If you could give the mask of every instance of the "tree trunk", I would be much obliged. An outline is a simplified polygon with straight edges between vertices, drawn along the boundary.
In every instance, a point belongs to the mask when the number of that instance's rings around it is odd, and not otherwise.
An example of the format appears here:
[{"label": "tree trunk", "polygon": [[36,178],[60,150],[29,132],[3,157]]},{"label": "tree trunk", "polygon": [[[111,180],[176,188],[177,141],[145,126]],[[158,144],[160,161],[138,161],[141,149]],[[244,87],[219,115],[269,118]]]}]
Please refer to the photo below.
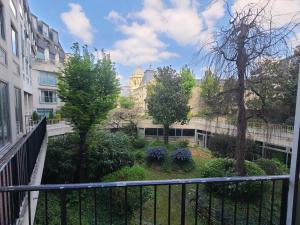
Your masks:
[{"label": "tree trunk", "polygon": [[247,63],[247,55],[245,47],[245,38],[248,28],[245,24],[241,24],[241,31],[238,38],[238,48],[237,52],[238,54],[236,63],[238,72],[238,82],[237,101],[238,107],[237,130],[237,140],[235,153],[236,165],[236,170],[239,176],[245,176],[245,162],[246,140],[246,131],[247,127],[246,112],[244,94],[245,96],[245,78]]},{"label": "tree trunk", "polygon": [[169,138],[169,125],[164,125],[164,135],[163,133],[164,137],[164,143],[167,144],[168,144]]},{"label": "tree trunk", "polygon": [[75,182],[80,182],[82,181],[84,177],[85,165],[84,165],[86,161],[85,158],[85,150],[86,134],[85,132],[81,132],[79,135],[79,146],[78,163],[76,167],[75,178]]}]

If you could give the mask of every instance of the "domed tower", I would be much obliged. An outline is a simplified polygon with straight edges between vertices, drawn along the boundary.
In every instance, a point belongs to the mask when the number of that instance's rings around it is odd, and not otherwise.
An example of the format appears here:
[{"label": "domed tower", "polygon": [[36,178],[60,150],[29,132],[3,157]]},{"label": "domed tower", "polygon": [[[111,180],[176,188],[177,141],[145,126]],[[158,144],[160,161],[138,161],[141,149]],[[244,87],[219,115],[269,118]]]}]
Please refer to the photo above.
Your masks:
[{"label": "domed tower", "polygon": [[144,73],[141,67],[142,66],[138,66],[133,73],[130,78],[130,82],[129,83],[131,91],[137,89],[139,87],[144,76]]}]

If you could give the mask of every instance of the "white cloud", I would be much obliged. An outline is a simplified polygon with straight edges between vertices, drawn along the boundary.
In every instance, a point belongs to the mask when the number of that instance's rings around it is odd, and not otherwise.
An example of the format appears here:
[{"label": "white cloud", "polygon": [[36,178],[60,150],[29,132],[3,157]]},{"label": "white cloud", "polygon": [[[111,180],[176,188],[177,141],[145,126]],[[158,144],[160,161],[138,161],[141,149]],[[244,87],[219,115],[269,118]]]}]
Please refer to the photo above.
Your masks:
[{"label": "white cloud", "polygon": [[[267,5],[266,9],[266,13],[272,15],[273,25],[278,26],[282,26],[288,24],[292,19],[297,21],[300,22],[300,18],[299,14],[300,10],[300,4],[299,0],[271,0],[269,4]],[[235,0],[235,1],[232,7],[233,11],[235,10],[239,10],[243,8],[249,4],[249,0]],[[252,0],[251,3],[256,4],[261,7],[265,6],[268,0]]]},{"label": "white cloud", "polygon": [[111,22],[116,24],[121,23],[125,23],[126,21],[124,17],[122,17],[119,13],[114,10],[110,11],[107,17],[105,18]]},{"label": "white cloud", "polygon": [[81,5],[73,3],[69,3],[70,10],[67,12],[63,12],[60,16],[62,20],[66,26],[69,32],[76,37],[81,39],[85,44],[91,44],[93,40],[93,29],[89,20],[82,9]]},{"label": "white cloud", "polygon": [[140,64],[153,62],[178,56],[176,53],[167,50],[168,46],[159,37],[164,36],[174,41],[180,45],[185,46],[189,45],[198,47],[203,40],[212,39],[212,34],[215,25],[218,20],[224,16],[224,5],[223,1],[217,2],[213,4],[202,13],[199,12],[199,3],[194,0],[169,0],[169,2],[165,2],[161,0],[144,0],[143,8],[139,11],[129,13],[126,18],[122,17],[115,11],[111,11],[106,18],[118,25],[116,29],[128,37],[115,42],[113,48],[110,52],[113,60],[126,65],[131,64]]}]

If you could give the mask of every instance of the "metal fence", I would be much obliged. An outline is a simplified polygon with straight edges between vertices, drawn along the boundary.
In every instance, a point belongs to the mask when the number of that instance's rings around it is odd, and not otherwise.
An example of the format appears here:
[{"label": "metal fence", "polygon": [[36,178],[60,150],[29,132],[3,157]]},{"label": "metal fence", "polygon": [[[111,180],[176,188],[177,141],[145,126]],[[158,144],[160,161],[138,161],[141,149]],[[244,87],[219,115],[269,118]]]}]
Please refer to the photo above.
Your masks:
[{"label": "metal fence", "polygon": [[[28,185],[30,181],[41,147],[46,133],[46,117],[39,122],[39,123],[31,132],[12,147],[7,152],[0,160],[0,186],[11,186]],[[14,224],[16,220],[19,216],[19,211],[25,197],[25,192],[14,193],[6,192],[1,192],[0,197],[0,224]]]},{"label": "metal fence", "polygon": [[[287,199],[289,175],[276,176],[234,177],[187,179],[148,181],[139,181],[92,183],[50,185],[7,187],[0,187],[0,194],[5,195],[16,196],[21,193],[26,193],[29,197],[33,191],[40,191],[38,208],[39,216],[36,220],[36,224],[83,224],[140,224],[169,224],[178,224],[182,225],[191,224],[208,224],[233,225],[240,224],[247,225],[254,224],[258,225],[277,224],[284,225],[286,220]],[[245,185],[254,185],[259,190],[252,196],[239,196]],[[26,219],[31,225],[33,220],[31,212]],[[146,191],[152,197],[147,200],[145,208],[145,195]],[[58,211],[49,211],[56,207],[52,204],[57,204]],[[131,212],[133,200],[135,204],[134,213]],[[92,220],[86,221],[87,212]],[[163,218],[157,216],[163,212]],[[160,198],[161,194],[165,198]]]}]

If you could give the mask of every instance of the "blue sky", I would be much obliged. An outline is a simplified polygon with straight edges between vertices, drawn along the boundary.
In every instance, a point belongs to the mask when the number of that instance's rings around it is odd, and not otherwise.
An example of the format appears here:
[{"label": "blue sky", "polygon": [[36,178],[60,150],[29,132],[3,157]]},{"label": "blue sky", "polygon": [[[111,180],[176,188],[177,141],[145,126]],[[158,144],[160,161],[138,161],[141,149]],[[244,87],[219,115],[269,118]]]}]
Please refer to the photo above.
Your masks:
[{"label": "blue sky", "polygon": [[[170,65],[179,70],[183,65],[188,64],[199,79],[202,75],[206,66],[198,62],[196,55],[200,47],[205,45],[213,40],[213,34],[217,28],[225,24],[228,20],[225,2],[222,0],[120,0],[29,0],[31,11],[37,16],[59,32],[60,41],[66,52],[70,52],[70,46],[75,42],[88,45],[92,48],[103,49],[111,54],[111,58],[116,64],[116,68],[121,80],[122,85],[126,84],[129,76],[137,65],[141,65],[145,69],[151,64],[154,68],[165,65]],[[277,21],[281,24],[287,23],[290,16],[300,11],[299,0],[273,0],[271,11],[277,15],[286,14]],[[250,1],[247,0],[228,0],[231,10],[241,7]],[[263,4],[264,0],[250,0]]]}]

